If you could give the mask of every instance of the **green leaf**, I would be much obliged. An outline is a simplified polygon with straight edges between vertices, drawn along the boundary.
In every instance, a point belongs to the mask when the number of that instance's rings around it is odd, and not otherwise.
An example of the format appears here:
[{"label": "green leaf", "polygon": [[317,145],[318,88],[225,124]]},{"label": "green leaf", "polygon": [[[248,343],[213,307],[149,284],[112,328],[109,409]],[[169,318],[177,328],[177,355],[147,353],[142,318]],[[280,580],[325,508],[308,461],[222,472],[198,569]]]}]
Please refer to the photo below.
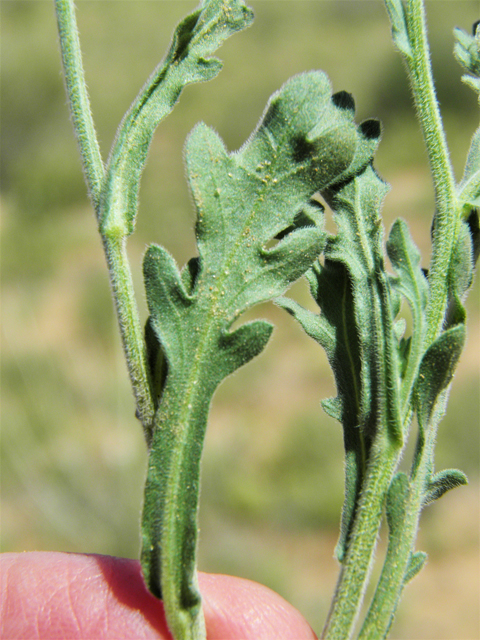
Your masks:
[{"label": "green leaf", "polygon": [[155,405],[155,409],[157,408],[164,388],[168,370],[167,361],[165,357],[164,351],[152,326],[150,317],[145,326],[145,340],[148,357],[148,362],[151,384],[152,397]]},{"label": "green leaf", "polygon": [[[201,625],[200,598],[196,581],[195,559],[200,460],[209,407],[214,391],[223,379],[263,350],[271,333],[271,324],[259,320],[232,330],[232,324],[251,306],[280,295],[310,267],[325,246],[326,234],[321,228],[323,217],[321,208],[310,200],[315,193],[348,178],[370,160],[372,142],[364,128],[356,127],[352,109],[331,95],[330,84],[324,73],[313,72],[293,78],[273,95],[254,134],[237,153],[228,153],[216,132],[200,123],[188,137],[185,154],[188,177],[197,213],[196,232],[199,255],[180,272],[167,250],[154,245],[148,248],[144,261],[145,284],[150,315],[149,325],[156,336],[150,356],[155,362],[160,347],[165,356],[167,373],[155,419],[146,484],[143,520],[142,568],[149,590],[163,598],[169,627],[176,638],[191,639]],[[267,248],[273,239],[279,240],[275,246]]]},{"label": "green leaf", "polygon": [[[384,414],[388,403],[384,402],[385,394],[397,396],[399,389],[399,372],[393,325],[394,303],[390,290],[390,284],[385,273],[382,242],[383,234],[379,211],[388,187],[370,166],[359,176],[337,191],[331,190],[324,194],[334,212],[334,219],[338,228],[337,235],[329,239],[325,252],[325,266],[318,284],[318,301],[321,311],[336,329],[337,341],[335,347],[337,358],[332,364],[338,389],[348,389],[348,393],[344,395],[344,404],[355,405],[352,399],[356,397],[357,413],[354,423],[368,440],[373,437],[380,423],[394,440],[402,437],[399,427],[397,400],[389,404],[394,413],[390,415]],[[342,291],[343,295],[327,295],[325,282],[328,278],[331,291]],[[353,387],[357,390],[352,394]]]},{"label": "green leaf", "polygon": [[411,554],[408,565],[405,575],[404,580],[404,584],[409,582],[418,574],[425,564],[427,557],[427,553],[420,551]]},{"label": "green leaf", "polygon": [[[295,301],[285,297],[278,297],[275,301],[278,305],[284,309],[298,321],[306,333],[323,347],[329,355],[333,357],[336,342],[334,329],[324,315],[319,315],[303,307]],[[339,409],[335,408],[333,413],[337,414]],[[342,408],[340,415],[337,419],[341,421]],[[314,265],[312,269],[318,269],[318,265]],[[342,406],[341,400],[336,406]]]},{"label": "green leaf", "polygon": [[361,479],[365,470],[367,453],[361,427],[365,428],[366,418],[362,424],[362,415],[367,414],[362,405],[361,354],[358,340],[351,281],[344,265],[338,262],[325,261],[325,267],[316,262],[309,275],[316,301],[322,311],[319,315],[303,308],[297,303],[286,298],[278,299],[277,303],[294,316],[308,335],[314,339],[324,348],[335,375],[338,397],[323,400],[322,405],[327,414],[341,422],[343,427],[346,460],[345,473],[345,495],[340,538],[335,551],[338,560],[343,561],[352,522]]},{"label": "green leaf", "polygon": [[345,554],[372,441],[380,429],[394,444],[402,441],[399,401],[400,372],[393,321],[398,306],[395,298],[391,296],[391,286],[384,270],[382,238],[379,210],[387,189],[370,164],[361,173],[352,179],[324,190],[322,194],[332,209],[338,230],[337,235],[329,237],[325,251],[324,265],[317,261],[308,274],[311,291],[320,309],[319,315],[304,309],[295,302],[282,299],[276,301],[296,318],[307,333],[323,346],[333,370],[338,394],[336,398],[323,401],[325,411],[342,422],[346,455],[345,499],[340,539],[335,553],[341,561]]},{"label": "green leaf", "polygon": [[[398,554],[404,538],[407,534],[405,523],[411,490],[411,486],[408,476],[402,472],[398,472],[394,477],[387,493],[386,508],[386,512],[389,531],[389,540],[385,565],[385,570],[388,569],[389,564],[394,566],[396,561],[396,554]],[[410,581],[423,567],[427,557],[427,553],[411,551],[410,555],[404,576],[404,584]]]},{"label": "green leaf", "polygon": [[412,49],[408,32],[407,21],[404,6],[402,0],[385,0],[385,4],[388,12],[391,23],[393,40],[401,52],[408,57],[412,58]]},{"label": "green leaf", "polygon": [[392,285],[407,299],[413,312],[414,330],[423,332],[422,322],[428,296],[428,284],[421,267],[421,255],[410,236],[407,224],[404,220],[397,219],[392,226],[386,246],[388,256],[398,276],[391,280]]},{"label": "green leaf", "polygon": [[425,329],[425,312],[428,296],[428,284],[420,265],[421,261],[421,256],[410,236],[406,222],[399,219],[394,222],[386,245],[387,253],[398,277],[390,279],[391,287],[407,299],[412,312],[413,322],[412,338],[408,343],[408,349],[406,342],[399,342],[400,353],[404,358],[402,370],[402,415],[408,411],[410,397],[420,361],[423,354],[423,344]]},{"label": "green leaf", "polygon": [[468,34],[467,32],[459,28],[455,28],[454,33],[456,41],[454,49],[455,56],[460,64],[470,73],[462,77],[463,81],[479,94],[480,100],[480,29],[477,22],[476,32],[472,35]]},{"label": "green leaf", "polygon": [[449,275],[451,283],[451,287],[457,294],[460,298],[465,293],[472,284],[473,276],[473,269],[474,265],[473,260],[474,256],[472,238],[468,224],[461,220],[457,234],[455,245],[453,252]]},{"label": "green leaf", "polygon": [[[480,102],[480,29],[477,22],[474,26],[475,31],[472,36],[458,27],[454,31],[456,41],[454,49],[455,56],[459,62],[469,73],[463,76],[462,80],[476,92]],[[473,136],[462,180],[458,188],[458,199],[469,215],[472,208],[480,208],[480,126]]]},{"label": "green leaf", "polygon": [[140,180],[147,158],[148,151],[154,132],[161,120],[171,112],[185,86],[193,83],[207,81],[215,77],[222,68],[221,62],[211,56],[230,35],[249,26],[253,20],[253,12],[240,0],[204,0],[198,9],[184,19],[175,29],[169,50],[165,58],[157,67],[133,103],[119,128],[109,161],[102,199],[100,226],[102,233],[111,237],[124,237],[133,233],[138,206],[138,193]]},{"label": "green leaf", "polygon": [[337,235],[329,238],[325,253],[325,263],[323,267],[317,265],[314,272],[317,280],[317,302],[321,310],[320,318],[330,324],[330,333],[336,337],[331,363],[334,372],[339,395],[349,416],[345,415],[342,420],[366,434],[372,431],[377,410],[372,394],[372,369],[375,346],[375,323],[380,320],[374,316],[380,304],[376,280],[378,262],[383,260],[381,245],[382,228],[379,224],[378,211],[387,188],[370,166],[359,176],[337,191],[331,190],[324,194],[334,212],[334,218],[338,228]]},{"label": "green leaf", "polygon": [[480,126],[474,134],[472,138],[470,149],[468,154],[463,177],[461,182],[457,189],[458,198],[464,208],[469,213],[472,208],[480,208]]},{"label": "green leaf", "polygon": [[441,394],[448,386],[453,376],[454,371],[465,342],[465,328],[463,324],[458,324],[443,332],[428,349],[423,357],[420,365],[416,388],[417,400],[417,416],[420,429],[427,429],[433,416],[436,404]]},{"label": "green leaf", "polygon": [[474,269],[480,250],[480,237],[479,214],[478,209],[472,209],[467,219],[460,221],[451,260],[448,279],[449,287],[449,296],[447,309],[444,322],[444,329],[455,325],[465,323],[466,317],[466,311],[463,305],[463,300],[473,281]]},{"label": "green leaf", "polygon": [[424,505],[428,505],[441,497],[448,491],[457,487],[468,484],[468,480],[465,474],[459,470],[455,469],[448,469],[437,473],[428,481],[423,502]]}]

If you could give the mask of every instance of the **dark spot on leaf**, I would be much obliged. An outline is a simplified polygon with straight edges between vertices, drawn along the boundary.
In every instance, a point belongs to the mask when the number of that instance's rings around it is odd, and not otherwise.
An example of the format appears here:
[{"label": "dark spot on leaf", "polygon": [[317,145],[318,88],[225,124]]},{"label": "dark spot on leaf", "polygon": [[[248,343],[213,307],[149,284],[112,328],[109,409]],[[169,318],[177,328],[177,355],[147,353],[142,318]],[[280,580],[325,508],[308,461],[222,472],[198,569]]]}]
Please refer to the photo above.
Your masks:
[{"label": "dark spot on leaf", "polygon": [[348,110],[354,112],[355,110],[355,102],[353,96],[349,93],[345,91],[341,91],[332,95],[332,101],[335,106],[339,108],[344,110]]},{"label": "dark spot on leaf", "polygon": [[374,119],[370,119],[360,123],[359,127],[363,135],[369,140],[374,139],[378,139],[381,134],[381,124],[379,120]]},{"label": "dark spot on leaf", "polygon": [[293,156],[295,163],[301,163],[312,156],[315,150],[315,146],[312,142],[308,142],[304,137],[296,137],[292,142]]},{"label": "dark spot on leaf", "polygon": [[472,30],[473,36],[476,36],[476,32],[480,24],[480,20],[478,20],[472,24]]}]

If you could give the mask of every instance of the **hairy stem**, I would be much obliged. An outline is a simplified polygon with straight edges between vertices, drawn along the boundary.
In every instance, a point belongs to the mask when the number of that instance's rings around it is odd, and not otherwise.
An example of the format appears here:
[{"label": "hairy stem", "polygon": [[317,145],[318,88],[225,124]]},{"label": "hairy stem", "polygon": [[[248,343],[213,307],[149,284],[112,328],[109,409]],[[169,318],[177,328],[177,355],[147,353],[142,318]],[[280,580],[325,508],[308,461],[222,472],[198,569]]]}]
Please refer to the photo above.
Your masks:
[{"label": "hairy stem", "polygon": [[64,70],[66,87],[75,133],[79,144],[85,177],[91,198],[98,218],[99,214],[100,199],[105,175],[104,167],[95,131],[88,94],[84,78],[83,65],[73,0],[55,0],[55,4],[61,51]]},{"label": "hairy stem", "polygon": [[[429,298],[426,311],[427,326],[424,348],[433,342],[441,332],[448,301],[449,271],[460,217],[454,178],[434,86],[427,38],[424,5],[422,0],[407,0],[404,4],[408,46],[403,41],[399,47],[404,54],[409,74],[417,112],[429,157],[434,184],[436,200],[436,213],[434,218],[432,255],[429,276]],[[387,636],[410,569],[420,516],[423,505],[424,489],[433,465],[433,452],[436,428],[432,425],[427,433],[427,443],[418,449],[420,457],[413,469],[411,481],[407,481],[405,500],[401,522],[396,531],[390,531],[390,541],[379,581],[367,615],[357,640],[377,640]],[[406,409],[411,416],[413,408],[411,399]]]},{"label": "hairy stem", "polygon": [[432,255],[429,273],[430,296],[427,308],[427,345],[431,343],[440,332],[447,306],[448,288],[448,275],[459,216],[454,177],[435,91],[431,66],[429,47],[427,38],[424,6],[422,0],[407,0],[405,8],[408,32],[412,52],[411,56],[405,56],[415,102],[417,114],[420,122],[430,162],[436,197],[436,212],[434,222]]},{"label": "hairy stem", "polygon": [[[68,95],[74,128],[79,144],[86,181],[99,223],[102,213],[102,200],[106,181],[105,172],[96,135],[85,81],[73,0],[55,0],[61,50]],[[144,340],[134,294],[131,271],[126,251],[126,238],[102,233],[102,238],[119,325],[130,378],[137,404],[138,415],[144,427],[148,442],[154,415],[154,405],[151,395],[149,378]]]},{"label": "hairy stem", "polygon": [[422,506],[423,493],[423,487],[428,470],[425,465],[425,456],[418,471],[416,482],[412,484],[405,507],[405,515],[401,535],[390,538],[386,556],[379,581],[376,588],[375,593],[357,640],[379,640],[387,637],[389,631],[406,582],[405,578],[407,570],[414,548]]},{"label": "hairy stem", "polygon": [[103,236],[103,244],[105,252],[122,342],[137,408],[137,416],[143,425],[146,441],[150,444],[155,409],[151,392],[151,386],[143,330],[140,321],[135,296],[131,271],[126,250],[126,237],[119,238]]},{"label": "hairy stem", "polygon": [[373,447],[357,512],[349,543],[329,615],[321,637],[326,640],[348,640],[354,631],[354,626],[360,611],[373,560],[378,533],[383,515],[383,510],[386,494],[399,458],[398,448],[387,445],[380,448],[377,443]]},{"label": "hairy stem", "polygon": [[[143,540],[141,559],[144,578],[150,591],[163,600],[168,626],[174,637],[186,640],[206,639],[205,625],[197,579],[196,552],[198,533],[197,517],[200,482],[200,460],[207,422],[210,397],[206,398],[197,385],[191,383],[183,387],[175,382],[166,385],[162,399],[162,406],[157,414],[149,458],[142,520]],[[183,401],[178,403],[179,390]]]}]

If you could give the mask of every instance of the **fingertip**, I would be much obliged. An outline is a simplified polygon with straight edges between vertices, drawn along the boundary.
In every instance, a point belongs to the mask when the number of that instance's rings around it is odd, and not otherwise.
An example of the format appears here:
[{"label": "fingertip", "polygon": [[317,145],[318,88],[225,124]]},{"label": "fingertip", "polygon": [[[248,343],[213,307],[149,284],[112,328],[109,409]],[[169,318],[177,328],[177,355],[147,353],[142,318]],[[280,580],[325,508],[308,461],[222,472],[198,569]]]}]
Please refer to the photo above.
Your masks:
[{"label": "fingertip", "polygon": [[61,639],[78,640],[92,639],[101,640],[145,640],[149,639],[164,640],[171,639],[164,617],[163,604],[149,593],[144,584],[138,561],[108,556],[51,552],[31,552],[22,554],[2,554],[1,559],[2,586],[0,636],[4,640],[57,640]]},{"label": "fingertip", "polygon": [[[67,637],[72,640],[90,638],[101,640],[155,639],[160,640],[172,639],[165,621],[163,603],[150,594],[144,585],[139,561],[107,556],[42,552],[33,552],[22,554],[2,554],[1,560],[0,637],[5,640],[22,638],[26,640],[51,640]],[[204,605],[208,640],[315,640],[316,636],[301,614],[280,596],[266,587],[251,581],[230,576],[200,573],[199,579]]]},{"label": "fingertip", "polygon": [[307,622],[297,610],[279,595],[265,586],[249,580],[225,575],[199,573],[199,579],[203,600],[208,640],[316,640],[317,637]]}]

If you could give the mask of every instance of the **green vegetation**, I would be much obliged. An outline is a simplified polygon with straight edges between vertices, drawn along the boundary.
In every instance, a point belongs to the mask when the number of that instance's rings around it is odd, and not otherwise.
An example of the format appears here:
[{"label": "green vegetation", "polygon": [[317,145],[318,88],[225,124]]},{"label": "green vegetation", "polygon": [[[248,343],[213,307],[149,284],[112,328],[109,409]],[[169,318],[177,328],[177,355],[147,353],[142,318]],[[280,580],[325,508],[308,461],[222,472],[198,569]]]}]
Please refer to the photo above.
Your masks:
[{"label": "green vegetation", "polygon": [[[389,252],[392,262],[395,267],[395,261],[396,259],[397,265],[397,274],[399,278],[398,290],[403,294],[405,294],[405,291],[408,298],[410,294],[412,305],[413,315],[413,322],[424,322],[423,318],[424,308],[424,304],[421,298],[418,297],[418,292],[422,290],[421,279],[422,277],[421,272],[418,267],[418,263],[416,258],[412,259],[413,266],[411,271],[407,273],[402,273],[402,269],[398,269],[399,261],[401,262],[404,258],[400,257],[395,259],[395,254],[396,250],[397,252],[401,244],[403,247],[402,251],[407,252],[403,254],[405,255],[414,256],[414,250],[410,244],[411,244],[406,235],[403,229],[397,226],[396,237],[396,240],[392,234],[392,239],[391,244],[392,248]],[[351,170],[350,175],[358,174],[358,180],[366,180],[369,182],[363,183],[367,185],[367,191],[373,193],[373,189],[378,187],[373,186],[377,180],[374,175],[363,171],[368,160],[368,154],[367,152],[366,161],[362,160],[354,160],[352,164],[351,159],[347,162],[343,162],[343,167],[337,174],[337,179],[331,177],[321,186],[321,190],[325,192],[324,195],[329,197],[326,198],[333,203],[339,203],[340,201],[348,204],[348,200],[355,201],[357,197],[354,193],[344,194],[342,191],[344,187],[341,183],[338,183],[338,189],[336,180],[343,175],[341,171],[345,172],[348,166],[351,162],[355,172],[354,174]],[[408,381],[408,385],[405,387],[405,391],[402,391],[401,400],[402,404],[401,407],[403,412],[400,418],[400,423],[395,422],[396,418],[389,419],[391,418],[387,417],[386,420],[386,424],[391,424],[390,436],[393,438],[392,443],[393,441],[397,442],[397,450],[398,448],[398,444],[402,429],[401,424],[408,422],[409,416],[409,411],[408,407],[410,399],[410,391],[412,387],[413,382],[415,378],[422,355],[422,345],[418,344],[416,348],[409,352],[413,354],[412,358],[406,364],[406,368],[408,375],[403,378]],[[162,307],[162,296],[158,292],[162,290],[158,288],[160,286],[155,282],[160,282],[158,278],[148,266],[148,261],[146,270],[147,276],[147,282],[151,282],[149,286],[151,291],[149,304],[153,319],[152,323],[155,331],[155,322],[160,323],[158,327],[162,326],[161,325],[163,314],[159,314],[157,310]],[[308,224],[303,223],[303,225],[300,225],[300,230],[292,230],[293,236],[298,238],[300,233],[303,233],[302,228],[307,229],[311,229],[310,235],[312,236],[312,241],[319,243],[324,238],[323,231],[322,234],[311,235],[316,230],[312,223],[316,223],[318,220],[318,213],[316,218],[313,211],[311,214],[307,208],[304,214],[304,221],[306,217]],[[396,513],[398,512],[398,508],[394,504],[400,505],[402,503],[403,497],[405,493],[405,487],[403,486],[404,480],[401,478],[406,478],[406,476],[397,476],[400,478],[396,483],[392,484],[392,488],[391,492],[390,503],[392,505],[390,509],[391,514]],[[344,532],[348,533],[351,529],[351,524],[349,524],[350,520],[353,516],[355,510],[354,507],[356,498],[354,493],[350,493],[350,503],[348,497],[348,492],[347,495],[347,509],[344,513]],[[366,457],[361,465],[359,465],[356,471],[354,467],[350,467],[350,475],[353,468],[353,477],[351,474],[349,478],[355,477],[356,473],[358,478],[359,469],[362,469],[360,475],[364,473],[365,469],[365,461],[368,460],[368,456],[370,451],[371,441],[361,444],[360,448],[363,448],[364,452],[366,452]],[[386,297],[389,297],[385,293],[387,284],[383,283],[383,285],[380,280],[377,285],[378,305],[378,309],[383,309],[382,305],[388,304],[387,306],[391,304],[390,302],[385,303]],[[147,438],[150,438],[151,430],[151,426],[148,411],[146,413],[142,414],[142,405],[140,402],[140,414],[142,415],[144,424],[146,433],[147,433]],[[177,287],[184,287],[187,298],[189,294],[188,286],[193,287],[195,283],[192,281],[189,285],[186,281],[184,276],[184,282],[182,286],[177,278],[177,283],[175,284],[174,272],[172,270],[172,284],[168,286]],[[337,98],[337,102],[333,105],[341,111],[347,114],[350,112],[350,105],[344,99],[340,105]],[[433,375],[433,369],[428,364],[428,357],[424,365],[422,365],[421,371],[422,375]],[[396,375],[393,367],[390,372],[386,371],[387,378],[386,380],[387,388],[391,388],[393,378],[391,377]],[[288,282],[296,277],[293,272],[288,276],[282,276],[283,280],[282,287],[284,288]],[[393,337],[389,338],[383,338],[383,348],[386,349],[391,348],[392,341]],[[429,407],[425,406],[424,410],[422,414],[428,421],[431,411]],[[364,188],[359,181],[357,185],[357,178],[351,185],[356,189],[362,190],[360,189]],[[258,301],[258,300],[263,298],[261,294],[259,298],[251,298],[246,300],[247,304],[251,304]],[[291,307],[293,303],[289,303],[285,302],[284,304],[289,305],[292,310],[298,315],[299,311],[299,307],[297,306]],[[368,130],[369,134],[368,137],[370,141],[374,140],[376,137],[376,135],[371,135],[373,130],[371,126]],[[253,325],[248,325],[251,327],[256,327],[259,331],[260,327],[261,329],[266,331],[266,324],[259,325],[259,324]],[[405,285],[406,279],[410,282],[418,282],[413,287],[416,291],[413,295],[412,293],[412,285],[410,284]],[[299,299],[304,305],[305,301],[305,292],[301,290]],[[157,328],[157,335],[162,335],[159,340],[163,340],[163,334],[160,332],[168,330],[164,328]],[[457,308],[460,310],[454,315],[455,322],[451,322],[454,326],[456,321],[457,323],[458,321],[460,311],[461,311],[457,304]],[[395,519],[392,515],[390,517],[390,523],[392,526],[392,535],[394,535],[395,524],[392,525]],[[376,354],[375,358],[379,356],[377,349],[378,350],[379,345],[375,345],[377,346],[372,347],[372,353]],[[378,318],[371,320],[378,327],[381,325],[386,326],[380,320],[380,325]],[[152,254],[153,250],[151,250],[150,254],[146,254],[151,256],[151,261],[152,265],[154,262],[153,258],[157,259],[161,254],[159,253],[157,257]],[[288,224],[293,222],[293,219],[285,218],[282,224],[288,226]],[[273,415],[267,416],[260,420],[262,422],[269,420],[274,417],[273,412],[269,412]],[[269,233],[275,235],[278,231],[282,231],[282,228],[274,229],[272,228]],[[324,279],[326,274],[325,274],[323,269],[320,271],[317,270],[317,275],[322,277]],[[330,407],[330,413],[335,413],[335,415],[339,415],[338,406],[336,411],[333,410],[333,404]],[[160,374],[158,381],[155,385],[161,385],[163,380],[163,374]],[[445,380],[440,380],[438,384],[438,390],[441,390],[442,386],[444,386]],[[243,391],[242,396],[248,398],[250,394],[244,387]],[[190,158],[195,158],[194,153],[198,154],[193,145]],[[338,553],[339,557],[342,558],[344,554],[340,545]],[[342,251],[342,246],[340,240],[337,244],[337,251]],[[245,351],[245,355],[244,359],[249,356],[252,351],[252,349]],[[458,268],[458,274],[461,271],[465,271],[464,265],[460,265]],[[304,266],[300,266],[301,271],[296,275],[300,275],[303,270],[309,265],[307,264]],[[187,154],[187,163],[190,163],[190,167],[195,160],[190,160]],[[170,356],[167,348],[167,358],[170,360],[173,356],[171,351]],[[456,476],[456,481],[460,482],[463,478],[459,475]],[[391,314],[393,320],[395,313],[393,313],[393,307],[391,307],[391,311],[387,312]],[[351,264],[349,265],[346,261],[345,266],[347,270],[351,268]],[[435,398],[435,394],[430,394],[432,403]],[[344,547],[348,536],[345,535],[343,539]],[[344,379],[348,378],[348,372],[342,375]],[[417,450],[417,457],[420,456],[421,458],[421,450]],[[323,66],[320,62],[316,62],[314,66]],[[374,261],[379,259],[373,253],[372,255]],[[137,392],[137,399],[145,392],[145,388],[144,391],[139,394]],[[195,103],[192,107],[192,111],[194,112],[197,105]],[[278,292],[274,288],[272,291],[273,296]],[[234,313],[230,320],[234,320],[237,314]],[[245,267],[242,261],[246,259],[243,258],[238,262]],[[107,322],[107,327],[109,322],[108,317],[108,311],[106,312]],[[379,189],[380,189],[379,193],[382,193],[383,188],[380,184]],[[155,352],[158,351],[158,340],[155,348]],[[372,397],[367,398],[367,403],[372,401]],[[333,49],[335,46],[335,41],[330,45]],[[331,250],[335,250],[334,244],[330,246]],[[372,375],[364,372],[361,374],[364,375],[370,376]],[[168,383],[164,393],[167,394],[168,390]],[[358,480],[353,484],[358,487]],[[329,347],[323,342],[327,349],[327,355]],[[370,149],[366,148],[365,151],[370,153]],[[288,340],[284,340],[283,342],[288,345]],[[407,353],[406,352],[404,346],[403,348],[403,354]],[[327,244],[327,251],[330,250],[329,247],[330,245]],[[216,339],[218,343],[218,337],[214,339],[213,344],[214,344]],[[379,197],[373,199],[379,200],[383,198]],[[213,393],[213,387],[212,387],[209,393]],[[373,396],[373,402],[375,405],[375,396]],[[284,239],[279,246],[286,242]],[[99,318],[99,322],[102,323],[101,316]],[[447,370],[449,366],[449,362],[447,360]],[[137,380],[137,376],[135,375],[133,380]],[[95,195],[93,192],[93,198],[95,202]],[[264,241],[268,240],[268,236],[266,236]],[[270,253],[275,254],[275,249]],[[392,162],[392,166],[396,166],[394,162]],[[451,331],[457,331],[454,327]],[[240,379],[240,385],[242,384],[240,375],[239,377]],[[337,387],[339,379],[337,375]],[[392,457],[392,465],[395,461]],[[263,511],[257,509],[257,513]],[[420,556],[416,556],[417,559],[420,560]],[[440,483],[440,479],[437,479],[437,485],[439,481]],[[398,520],[398,517],[396,521],[397,523],[402,519]],[[311,283],[313,284],[312,278],[310,278]],[[333,116],[340,118],[340,113],[338,116]],[[272,180],[276,179],[272,175]],[[337,225],[339,225],[339,222],[337,218]],[[189,289],[193,293],[193,288]],[[258,414],[260,412],[254,412],[254,414]],[[388,565],[388,555],[387,557],[387,567]],[[161,238],[163,244],[164,240],[165,239]],[[308,254],[305,259],[307,262]],[[363,383],[360,379],[360,384],[364,384]],[[154,155],[155,149],[152,149]],[[255,347],[254,351],[259,349]],[[388,477],[386,477],[386,481],[388,482]],[[347,490],[349,485],[347,481]],[[279,249],[276,254],[280,253]],[[355,142],[353,147],[355,150]],[[163,148],[160,144],[161,148],[163,152]],[[338,206],[334,208],[340,209]],[[443,313],[441,309],[439,313]],[[448,378],[448,370],[446,374]],[[157,387],[159,391],[162,389]],[[152,585],[154,589],[155,589],[155,585]],[[358,97],[356,102],[359,102]],[[147,171],[146,178],[148,174],[148,169]],[[341,224],[338,228],[341,229]],[[181,300],[181,295],[178,299]],[[221,330],[221,327],[216,331]],[[344,172],[343,177],[345,177],[345,173]],[[468,251],[466,255],[468,258]],[[155,339],[153,342],[155,346]],[[154,405],[155,403],[155,396],[154,398]],[[182,297],[186,300],[185,296]],[[414,328],[417,329],[418,325]],[[30,371],[31,367],[27,370]],[[356,130],[353,128],[353,132]],[[164,264],[165,262],[164,258],[163,260]],[[371,322],[368,319],[367,322]],[[455,465],[457,462],[455,459]],[[207,463],[207,469],[208,467],[208,461]],[[349,503],[351,507],[348,507]],[[147,524],[147,530],[149,525]],[[282,268],[284,269],[285,264]],[[402,282],[402,277],[403,279],[403,285]],[[387,357],[388,362],[390,361]],[[435,480],[432,481],[434,484]],[[401,128],[398,126],[399,130]],[[361,142],[360,146],[363,144]],[[190,274],[192,271],[190,269]],[[222,401],[220,397],[220,402]],[[362,412],[364,409],[362,407]],[[334,13],[334,10],[331,12]],[[157,233],[154,234],[157,236]],[[52,242],[55,244],[55,241]],[[171,365],[171,362],[168,363]],[[215,382],[218,383],[218,380]],[[390,380],[390,383],[387,381]],[[301,452],[298,453],[301,455]],[[281,460],[281,457],[278,458]],[[308,78],[309,76],[305,76]],[[312,78],[315,76],[311,76]],[[248,159],[246,162],[248,163]],[[340,235],[336,237],[340,237]],[[184,260],[180,260],[181,262]],[[358,317],[356,320],[358,321]],[[423,426],[425,427],[425,423]],[[57,231],[58,233],[58,226]],[[104,231],[105,233],[105,226]],[[438,317],[438,310],[437,315]],[[348,126],[347,129],[348,132]],[[398,144],[398,138],[397,141]],[[225,156],[227,158],[229,157]],[[228,177],[228,171],[227,174]],[[189,273],[185,272],[187,274]],[[388,406],[387,409],[388,412]]]}]

